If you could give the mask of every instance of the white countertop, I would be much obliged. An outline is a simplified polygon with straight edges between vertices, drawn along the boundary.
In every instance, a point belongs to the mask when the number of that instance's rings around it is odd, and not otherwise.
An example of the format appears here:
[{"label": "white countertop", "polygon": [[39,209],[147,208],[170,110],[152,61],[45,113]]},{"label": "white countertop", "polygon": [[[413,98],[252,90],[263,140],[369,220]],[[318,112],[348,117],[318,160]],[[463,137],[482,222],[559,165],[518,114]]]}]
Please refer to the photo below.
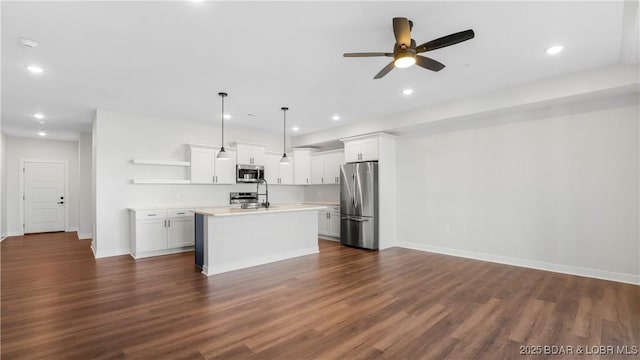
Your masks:
[{"label": "white countertop", "polygon": [[[170,206],[149,206],[129,207],[128,210],[133,211],[147,211],[170,210],[188,210],[192,211],[194,209],[227,209],[250,210],[261,210],[259,209],[240,209],[240,205],[209,205],[211,206],[203,205],[195,205],[178,206],[172,205]],[[294,203],[279,203],[273,204],[272,202],[271,208],[275,209],[277,208],[279,209],[284,206],[298,205],[321,205],[323,210],[327,206],[340,206],[339,202],[333,201],[312,201],[314,202]]]},{"label": "white countertop", "polygon": [[340,206],[340,202],[338,201],[306,201],[303,204],[325,205],[328,206]]},{"label": "white countertop", "polygon": [[269,208],[249,209],[243,209],[236,207],[220,207],[198,208],[194,209],[194,213],[211,216],[227,216],[250,215],[266,214],[270,213],[302,211],[323,210],[327,207],[323,205],[303,204],[280,204],[278,205],[273,205]]}]

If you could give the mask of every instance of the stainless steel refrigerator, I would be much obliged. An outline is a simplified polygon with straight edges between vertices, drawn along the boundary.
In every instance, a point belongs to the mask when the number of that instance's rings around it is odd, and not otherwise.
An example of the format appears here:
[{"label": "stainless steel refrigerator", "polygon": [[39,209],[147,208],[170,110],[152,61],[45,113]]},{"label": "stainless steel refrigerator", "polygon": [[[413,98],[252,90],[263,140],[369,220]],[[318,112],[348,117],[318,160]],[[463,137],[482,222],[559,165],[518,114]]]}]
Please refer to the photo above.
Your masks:
[{"label": "stainless steel refrigerator", "polygon": [[341,189],[340,194],[341,217],[340,240],[343,245],[375,250],[379,248],[378,233],[378,162],[361,162],[341,165],[340,178]]}]

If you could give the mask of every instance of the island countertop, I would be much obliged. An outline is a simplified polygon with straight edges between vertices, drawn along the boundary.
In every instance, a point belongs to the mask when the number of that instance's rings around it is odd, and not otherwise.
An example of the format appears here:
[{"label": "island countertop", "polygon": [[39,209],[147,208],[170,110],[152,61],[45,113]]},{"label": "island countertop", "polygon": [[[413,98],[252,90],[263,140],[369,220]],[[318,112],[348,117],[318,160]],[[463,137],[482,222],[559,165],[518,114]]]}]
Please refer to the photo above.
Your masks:
[{"label": "island countertop", "polygon": [[283,204],[273,205],[268,208],[248,209],[243,209],[236,207],[220,207],[198,208],[193,210],[196,214],[200,214],[208,216],[234,216],[249,215],[268,214],[284,212],[307,211],[326,209],[326,206],[322,205],[298,203],[299,204]]}]

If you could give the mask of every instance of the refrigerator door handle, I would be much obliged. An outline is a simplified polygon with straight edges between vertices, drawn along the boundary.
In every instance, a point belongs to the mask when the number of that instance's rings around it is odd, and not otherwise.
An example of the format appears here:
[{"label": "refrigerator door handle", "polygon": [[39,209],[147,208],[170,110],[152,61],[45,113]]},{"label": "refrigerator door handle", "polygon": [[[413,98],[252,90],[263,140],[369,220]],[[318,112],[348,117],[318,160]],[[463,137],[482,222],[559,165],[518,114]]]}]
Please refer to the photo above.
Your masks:
[{"label": "refrigerator door handle", "polygon": [[367,222],[370,220],[366,218],[362,218],[346,217],[341,217],[341,220],[345,220],[359,222]]},{"label": "refrigerator door handle", "polygon": [[355,191],[355,172],[353,172],[352,175],[352,195],[352,202],[354,207],[356,207],[356,203],[355,196],[356,196]]}]

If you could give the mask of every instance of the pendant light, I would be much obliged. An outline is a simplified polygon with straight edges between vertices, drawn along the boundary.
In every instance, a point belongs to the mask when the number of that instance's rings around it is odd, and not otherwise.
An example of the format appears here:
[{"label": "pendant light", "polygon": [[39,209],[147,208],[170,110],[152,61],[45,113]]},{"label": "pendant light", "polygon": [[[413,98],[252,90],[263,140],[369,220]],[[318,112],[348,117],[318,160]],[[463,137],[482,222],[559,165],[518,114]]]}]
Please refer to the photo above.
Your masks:
[{"label": "pendant light", "polygon": [[284,119],[283,136],[283,155],[281,159],[280,160],[280,164],[290,164],[290,160],[287,156],[286,151],[286,112],[288,109],[288,107],[282,107],[281,110],[283,110]]},{"label": "pendant light", "polygon": [[217,159],[222,160],[228,160],[229,156],[227,152],[225,151],[224,146],[224,98],[229,94],[222,92],[221,92],[217,94],[221,97],[222,105],[221,121],[222,123],[221,133],[222,135],[221,148],[216,157]]}]

